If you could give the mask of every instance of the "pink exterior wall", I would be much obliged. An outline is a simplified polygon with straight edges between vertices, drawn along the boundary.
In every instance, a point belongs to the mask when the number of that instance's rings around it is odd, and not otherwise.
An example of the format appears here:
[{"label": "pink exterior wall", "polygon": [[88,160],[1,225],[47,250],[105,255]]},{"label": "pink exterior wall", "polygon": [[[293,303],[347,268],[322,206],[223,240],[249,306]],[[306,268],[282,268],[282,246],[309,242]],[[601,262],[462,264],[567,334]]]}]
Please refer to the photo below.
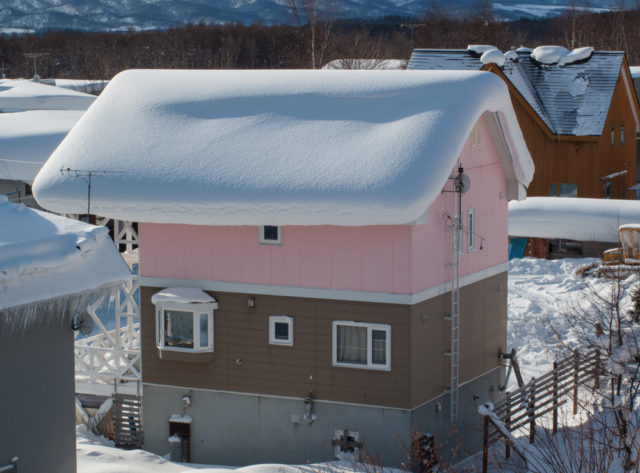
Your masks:
[{"label": "pink exterior wall", "polygon": [[[283,228],[282,245],[262,245],[258,243],[258,226],[203,226],[140,223],[140,275],[150,277],[193,279],[285,286],[410,294],[450,281],[451,232],[448,228],[451,221],[453,193],[442,193],[429,208],[428,223],[419,225],[348,227],[326,226],[288,226]],[[465,250],[461,257],[461,275],[470,274],[507,261],[507,217],[506,184],[497,156],[485,127],[483,126],[481,145],[473,148],[467,140],[460,159],[471,180],[470,190],[463,196],[463,214],[465,226],[468,208],[474,208],[476,213],[476,250],[468,253],[464,234]],[[480,251],[480,236],[485,238]]]}]

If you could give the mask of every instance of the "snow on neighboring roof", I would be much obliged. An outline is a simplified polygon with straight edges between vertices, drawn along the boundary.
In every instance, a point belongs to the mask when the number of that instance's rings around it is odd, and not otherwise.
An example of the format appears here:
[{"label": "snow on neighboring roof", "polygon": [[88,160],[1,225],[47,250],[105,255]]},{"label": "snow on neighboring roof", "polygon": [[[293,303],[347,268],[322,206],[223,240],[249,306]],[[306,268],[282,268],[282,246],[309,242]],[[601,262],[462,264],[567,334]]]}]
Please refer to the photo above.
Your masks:
[{"label": "snow on neighboring roof", "polygon": [[548,238],[557,238],[584,241],[618,242],[618,227],[623,224],[640,222],[640,201],[628,200],[614,200],[585,198],[541,197],[531,197],[522,201],[509,203],[509,236]]},{"label": "snow on neighboring roof", "polygon": [[195,288],[173,287],[168,287],[152,295],[151,300],[152,304],[157,304],[163,302],[190,303],[208,303],[217,302],[215,299],[200,289]]},{"label": "snow on neighboring roof", "polygon": [[548,65],[556,64],[561,67],[562,66],[589,59],[594,51],[594,47],[588,47],[576,48],[571,51],[561,46],[539,46],[532,51],[530,55],[533,59],[540,63]]},{"label": "snow on neighboring roof", "polygon": [[109,82],[108,80],[79,79],[55,79],[55,83],[56,87],[58,87],[84,93],[101,92],[106,87]]},{"label": "snow on neighboring roof", "polygon": [[486,51],[481,55],[480,60],[484,64],[494,63],[500,67],[504,66],[505,60],[505,56],[502,52],[497,49],[491,49]]},{"label": "snow on neighboring roof", "polygon": [[468,45],[467,48],[467,52],[468,52],[477,56],[482,56],[485,52],[493,50],[497,50],[497,47],[492,45]]},{"label": "snow on neighboring roof", "polygon": [[96,98],[95,96],[83,93],[34,82],[28,80],[0,79],[0,112],[15,112],[29,110],[86,110]]},{"label": "snow on neighboring roof", "polygon": [[55,211],[82,212],[86,202],[86,183],[60,174],[60,167],[116,171],[93,180],[92,208],[96,214],[126,220],[167,223],[234,225],[315,225],[322,224],[351,225],[411,223],[423,216],[446,182],[475,123],[486,112],[495,112],[501,123],[517,181],[526,187],[533,176],[533,167],[504,83],[493,74],[482,72],[260,70],[256,71],[179,71],[135,70],[118,74],[53,154],[35,179],[33,191],[40,205]]},{"label": "snow on neighboring roof", "polygon": [[619,230],[631,230],[640,231],[640,223],[630,223],[628,224],[620,225]]},{"label": "snow on neighboring roof", "polygon": [[119,254],[108,234],[107,227],[99,227],[10,203],[5,196],[0,196],[0,285],[0,310],[93,290],[127,280],[131,277],[129,268]]},{"label": "snow on neighboring roof", "polygon": [[[527,48],[516,49],[517,60],[510,54],[511,59],[499,67],[504,75],[553,134],[577,136],[602,136],[614,91],[623,63],[624,51],[593,51],[593,47],[579,48],[571,52],[563,48],[544,46],[536,49],[539,54],[547,48],[551,48],[550,52],[541,55],[544,61],[563,60],[562,67],[558,64],[543,64],[534,59],[533,52]],[[478,55],[467,50],[446,50],[414,49],[407,70],[479,70],[485,66]],[[636,99],[628,96],[629,101]]]},{"label": "snow on neighboring roof", "polygon": [[402,70],[406,69],[408,61],[401,59],[337,59],[331,61],[322,67],[322,69],[337,70],[349,69],[370,70]]},{"label": "snow on neighboring roof", "polygon": [[14,180],[32,183],[36,175],[44,163],[66,135],[83,114],[83,110],[36,110],[12,113],[0,113],[0,179]]},{"label": "snow on neighboring roof", "polygon": [[630,73],[633,79],[634,78],[640,78],[640,66],[630,66]]}]

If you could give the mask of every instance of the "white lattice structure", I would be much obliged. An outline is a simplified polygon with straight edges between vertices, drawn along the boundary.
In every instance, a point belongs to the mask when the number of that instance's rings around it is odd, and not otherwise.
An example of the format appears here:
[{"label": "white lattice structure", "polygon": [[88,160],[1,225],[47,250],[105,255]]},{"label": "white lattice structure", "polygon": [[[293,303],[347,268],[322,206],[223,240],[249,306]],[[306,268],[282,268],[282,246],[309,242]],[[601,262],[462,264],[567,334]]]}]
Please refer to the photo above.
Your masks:
[{"label": "white lattice structure", "polygon": [[[136,276],[131,281],[121,284],[115,295],[115,327],[112,331],[107,329],[100,318],[98,311],[105,303],[107,295],[103,295],[88,306],[87,311],[94,323],[100,330],[99,334],[75,341],[75,373],[77,393],[111,396],[115,391],[114,383],[117,383],[117,392],[136,395],[141,377],[140,332],[138,294],[139,284]],[[132,222],[114,221],[114,243],[122,250],[124,246],[123,258],[131,266],[138,262],[137,253],[138,236]],[[100,225],[107,225],[110,220],[98,218],[96,222]]]}]

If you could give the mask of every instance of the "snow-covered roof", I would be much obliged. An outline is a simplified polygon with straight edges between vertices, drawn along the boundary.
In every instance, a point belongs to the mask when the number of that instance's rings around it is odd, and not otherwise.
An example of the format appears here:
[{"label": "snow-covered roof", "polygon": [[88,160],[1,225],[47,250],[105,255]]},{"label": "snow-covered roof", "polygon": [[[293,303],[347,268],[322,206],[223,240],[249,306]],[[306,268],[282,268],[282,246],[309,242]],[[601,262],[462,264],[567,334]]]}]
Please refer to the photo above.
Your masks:
[{"label": "snow-covered roof", "polygon": [[29,110],[86,110],[96,98],[95,96],[67,89],[34,82],[27,80],[5,79],[0,79],[0,112],[13,112]]},{"label": "snow-covered roof", "polygon": [[515,116],[505,84],[493,74],[481,72],[259,70],[255,71],[160,71],[140,70],[121,73],[114,79],[52,155],[35,180],[33,191],[40,205],[55,211],[82,212],[86,201],[86,183],[60,173],[61,167],[113,171],[93,180],[92,209],[96,214],[125,220],[171,223],[234,225],[334,224],[339,225],[394,224],[413,222],[423,216],[444,185],[474,124],[485,113],[496,112],[510,156],[509,170],[521,185],[527,186],[533,176],[533,165]]},{"label": "snow-covered roof", "polygon": [[516,236],[546,238],[557,238],[584,241],[618,242],[618,226],[629,223],[640,223],[640,201],[628,200],[616,200],[580,198],[546,197],[530,197],[522,201],[509,203],[509,236]]},{"label": "snow-covered roof", "polygon": [[32,183],[36,175],[44,163],[85,111],[79,110],[35,110],[12,113],[0,113],[0,179],[14,180]]},{"label": "snow-covered roof", "polygon": [[[578,48],[571,51],[559,46],[543,46],[533,49],[516,49],[517,60],[506,60],[515,59],[511,50],[505,54],[505,61],[497,60],[497,53],[490,50],[490,46],[474,47],[466,50],[445,50],[415,49],[407,66],[408,70],[479,70],[489,62],[496,63],[507,78],[527,102],[552,133],[559,135],[598,136],[602,134],[614,90],[623,63],[624,51],[593,51],[592,47]],[[483,62],[483,54],[488,54]]]},{"label": "snow-covered roof", "polygon": [[55,79],[55,86],[75,91],[88,93],[92,93],[101,92],[105,88],[109,81],[107,80],[81,79]]},{"label": "snow-covered roof", "polygon": [[633,78],[640,78],[640,66],[630,66],[630,73]]},{"label": "snow-covered roof", "polygon": [[0,287],[0,310],[94,290],[129,279],[131,275],[128,267],[119,254],[110,238],[106,227],[99,227],[10,203],[5,196],[0,196]]},{"label": "snow-covered roof", "polygon": [[168,287],[152,295],[151,300],[152,304],[157,304],[163,302],[190,303],[214,303],[217,301],[208,294],[201,290],[196,288],[174,287]]},{"label": "snow-covered roof", "polygon": [[337,70],[350,69],[373,70],[402,70],[406,69],[408,61],[403,59],[355,59],[337,59],[331,61],[322,67],[322,69]]}]

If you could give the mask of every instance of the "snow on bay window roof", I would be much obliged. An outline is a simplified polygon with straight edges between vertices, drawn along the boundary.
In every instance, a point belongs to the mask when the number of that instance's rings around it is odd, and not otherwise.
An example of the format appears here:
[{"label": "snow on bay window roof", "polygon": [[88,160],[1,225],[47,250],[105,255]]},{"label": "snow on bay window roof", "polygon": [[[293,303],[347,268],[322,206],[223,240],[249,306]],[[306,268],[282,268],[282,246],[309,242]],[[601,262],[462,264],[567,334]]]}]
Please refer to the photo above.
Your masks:
[{"label": "snow on bay window roof", "polygon": [[60,173],[61,168],[112,171],[93,179],[91,200],[93,213],[118,219],[162,223],[237,225],[331,224],[340,225],[393,224],[410,223],[423,216],[444,185],[474,124],[487,111],[498,118],[511,159],[512,174],[526,187],[532,178],[533,166],[517,122],[504,82],[487,72],[375,71],[178,71],[136,70],[123,72],[114,79],[48,160],[34,182],[34,193],[40,205],[55,211],[82,212],[86,206],[87,183]]},{"label": "snow on bay window roof", "polygon": [[7,196],[0,196],[0,285],[0,311],[10,308],[98,289],[127,280],[132,276],[110,238],[106,227],[98,227],[8,202]]}]

